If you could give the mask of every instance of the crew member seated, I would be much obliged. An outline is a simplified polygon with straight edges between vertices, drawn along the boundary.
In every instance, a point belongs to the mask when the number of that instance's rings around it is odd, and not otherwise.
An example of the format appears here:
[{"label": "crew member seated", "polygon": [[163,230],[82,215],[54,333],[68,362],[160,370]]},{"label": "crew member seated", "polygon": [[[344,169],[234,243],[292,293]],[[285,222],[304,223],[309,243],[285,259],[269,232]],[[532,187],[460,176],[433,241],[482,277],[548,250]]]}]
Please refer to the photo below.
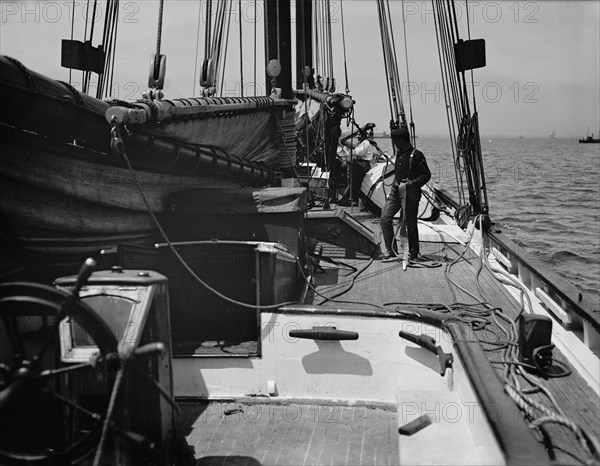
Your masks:
[{"label": "crew member seated", "polygon": [[351,180],[340,200],[337,202],[338,206],[346,206],[357,205],[359,193],[363,178],[370,169],[375,153],[375,149],[372,143],[374,135],[373,133],[374,123],[367,123],[355,137],[355,133],[340,140],[342,156],[346,161],[350,158],[352,159],[351,168]]}]

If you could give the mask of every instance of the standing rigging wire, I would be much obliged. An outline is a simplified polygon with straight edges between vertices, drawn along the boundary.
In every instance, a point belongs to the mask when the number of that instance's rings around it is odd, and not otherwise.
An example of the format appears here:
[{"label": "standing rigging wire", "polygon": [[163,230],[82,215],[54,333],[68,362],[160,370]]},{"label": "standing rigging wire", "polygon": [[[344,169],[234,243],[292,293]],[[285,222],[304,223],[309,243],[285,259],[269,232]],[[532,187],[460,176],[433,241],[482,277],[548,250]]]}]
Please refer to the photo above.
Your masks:
[{"label": "standing rigging wire", "polygon": [[406,121],[401,88],[396,57],[395,43],[393,35],[393,29],[389,4],[386,0],[378,0],[377,4],[378,8],[378,14],[384,59],[385,71],[387,80],[388,98],[390,106],[390,129],[401,124],[405,127]]},{"label": "standing rigging wire", "polygon": [[[86,14],[84,23],[84,29],[83,42],[85,43],[87,39],[88,28],[89,14],[90,4],[90,0],[87,0],[86,5]],[[86,71],[82,71],[82,92],[86,93],[87,92],[86,85]]]},{"label": "standing rigging wire", "polygon": [[256,86],[257,82],[257,59],[256,61],[257,55],[257,15],[256,17],[257,11],[257,0],[254,0],[254,18],[253,38],[254,44],[253,51],[253,80],[254,98],[257,94],[257,90]]},{"label": "standing rigging wire", "polygon": [[345,92],[347,95],[350,93],[348,77],[346,50],[345,31],[344,24],[343,1],[344,0],[340,0],[341,27],[342,33],[343,56],[344,62],[345,87]]},{"label": "standing rigging wire", "polygon": [[[163,16],[164,8],[164,0],[159,0],[159,13],[157,29],[156,55],[158,57],[161,51],[162,35]],[[155,67],[159,66],[158,59],[155,63]]]},{"label": "standing rigging wire", "polygon": [[332,80],[334,77],[333,48],[332,50],[333,44],[332,38],[331,19],[331,7],[330,0],[326,0],[326,18],[327,16],[326,26],[328,39],[327,42],[328,46],[329,66],[330,67],[328,75]]},{"label": "standing rigging wire", "polygon": [[[226,31],[223,37],[221,37],[221,42],[219,48],[220,52],[222,52],[222,56],[219,56],[219,64],[221,72],[221,79],[219,85],[220,90],[219,94],[222,98],[223,94],[224,82],[226,64],[226,60],[228,48],[230,27],[231,21],[231,8],[223,7],[223,30],[226,26]],[[224,48],[222,48],[222,41],[224,37],[225,43]],[[231,0],[227,2],[223,2],[230,4]],[[226,12],[229,11],[229,14]]]},{"label": "standing rigging wire", "polygon": [[110,25],[112,21],[112,12],[110,0],[107,0],[104,23],[102,41],[102,45],[105,52],[105,60],[104,65],[103,72],[101,76],[99,76],[98,84],[96,94],[96,98],[100,99],[101,98],[106,76],[109,68],[108,66],[110,59],[110,44],[108,40]]},{"label": "standing rigging wire", "polygon": [[398,71],[398,66],[394,33],[391,12],[389,4],[389,0],[385,0],[385,12],[387,12],[386,20],[389,24],[388,29],[389,38],[388,38],[390,46],[388,50],[390,58],[390,62],[392,65],[392,75],[394,79],[396,88],[400,98],[399,101],[399,117],[395,118],[398,123],[402,119],[402,123],[406,124],[403,96],[399,72]]},{"label": "standing rigging wire", "polygon": [[[386,79],[386,84],[388,95],[388,101],[390,113],[390,121],[394,121],[394,110],[391,97],[392,95],[389,72],[388,59],[385,47],[385,44],[382,48],[384,61],[384,68]],[[382,16],[380,12],[380,3],[378,3],[378,15],[380,31],[382,31],[384,27],[382,20]],[[382,45],[384,41],[383,36],[384,38],[383,31],[382,33]]]},{"label": "standing rigging wire", "polygon": [[321,27],[319,19],[319,12],[320,10],[317,6],[319,0],[315,0],[315,4],[313,4],[313,18],[314,22],[313,29],[314,58],[315,66],[315,70],[321,70],[321,47],[319,29]]},{"label": "standing rigging wire", "polygon": [[204,50],[205,59],[208,59],[211,55],[212,26],[212,0],[207,0],[206,5],[206,16],[205,39],[205,52]]},{"label": "standing rigging wire", "polygon": [[322,11],[320,7],[320,0],[316,0],[315,16],[316,26],[315,30],[317,38],[318,55],[317,68],[319,75],[323,70],[324,66],[323,55],[323,49],[322,24],[322,20],[321,15]]},{"label": "standing rigging wire", "polygon": [[440,39],[441,41],[440,33],[438,29],[438,22],[436,19],[436,10],[434,0],[432,0],[433,6],[434,23],[437,41],[438,43],[438,56],[442,78],[443,92],[448,126],[453,159],[454,163],[456,181],[457,185],[457,190],[459,197],[459,204],[464,205],[464,188],[462,182],[462,176],[458,173],[456,150],[454,142],[456,138],[455,129],[451,121],[451,117],[449,97],[449,91],[447,88],[447,80],[446,78],[447,74],[445,66],[445,61],[442,60],[442,54],[440,46]]},{"label": "standing rigging wire", "polygon": [[[478,124],[478,118],[476,110],[472,115],[470,106],[466,70],[459,61],[459,48],[462,41],[459,33],[457,15],[454,2],[450,0],[432,0],[433,4],[441,72],[444,85],[444,93],[446,101],[448,122],[453,136],[453,155],[461,208],[461,215],[471,212],[487,215],[488,211],[488,204]],[[468,192],[468,205],[464,190],[465,184]],[[473,75],[471,71],[472,86],[474,90]],[[450,114],[453,114],[452,126],[450,122]],[[475,99],[472,107],[476,108]]]},{"label": "standing rigging wire", "polygon": [[198,4],[198,22],[197,26],[196,45],[195,62],[194,67],[193,90],[192,95],[194,98],[196,94],[195,90],[197,79],[198,62],[199,50],[199,40],[200,34],[201,16],[202,6],[200,2]]},{"label": "standing rigging wire", "polygon": [[333,78],[333,55],[332,42],[330,0],[316,0],[314,8],[314,43],[315,59],[317,74],[323,78]]},{"label": "standing rigging wire", "polygon": [[415,125],[413,120],[412,101],[410,87],[411,84],[409,70],[409,64],[407,44],[406,25],[405,13],[404,8],[404,0],[402,0],[402,16],[403,28],[404,40],[405,58],[406,64],[407,84],[408,88],[407,90],[409,103],[410,121],[409,125],[411,133],[412,144],[416,149],[416,140]]},{"label": "standing rigging wire", "polygon": [[[472,69],[470,70],[471,80],[472,94],[473,102],[474,114],[477,114],[477,110],[475,92],[475,87],[473,70]],[[469,9],[467,8],[466,8],[467,30],[467,34],[468,40],[471,40],[470,21],[469,13]]]},{"label": "standing rigging wire", "polygon": [[[74,37],[74,20],[75,12],[74,14],[75,8],[75,0],[72,0],[72,7],[71,12],[72,12],[70,20],[71,20],[71,29],[70,40],[73,41]],[[72,68],[69,68],[69,84],[72,85]]]},{"label": "standing rigging wire", "polygon": [[242,17],[242,5],[241,0],[238,0],[239,18],[238,17],[239,23],[239,49],[240,59],[240,96],[244,98],[244,89],[243,68],[243,35],[242,22],[243,24]]},{"label": "standing rigging wire", "polygon": [[[271,55],[270,54],[270,46],[268,38],[269,37],[271,36],[270,32],[270,28],[269,21],[265,20],[264,25],[264,38],[263,42],[264,50],[265,62],[269,60]],[[255,8],[256,6],[256,1],[258,0],[255,0]],[[265,15],[267,14],[265,11]],[[265,83],[266,85],[269,83]],[[256,16],[255,19],[256,21]]]},{"label": "standing rigging wire", "polygon": [[438,54],[440,62],[440,68],[442,76],[442,80],[448,124],[450,130],[451,140],[451,145],[460,204],[464,205],[465,201],[463,179],[460,164],[456,147],[457,133],[459,118],[456,106],[451,104],[458,101],[455,91],[456,89],[452,87],[453,80],[451,77],[451,61],[448,56],[446,43],[448,44],[446,33],[446,23],[442,20],[443,14],[442,5],[432,0],[434,16],[434,22],[436,30],[436,36],[438,44]]},{"label": "standing rigging wire", "polygon": [[102,44],[105,51],[105,61],[102,76],[100,76],[98,81],[97,96],[98,99],[109,96],[112,92],[116,51],[116,46],[118,26],[119,0],[108,1],[107,4],[104,25]]},{"label": "standing rigging wire", "polygon": [[281,62],[281,53],[280,26],[280,21],[279,0],[276,0],[276,36],[277,56],[277,60]]},{"label": "standing rigging wire", "polygon": [[[224,63],[227,51],[227,46],[229,35],[231,8],[231,0],[226,0],[217,2],[216,10],[213,15],[212,6],[212,0],[207,0],[206,6],[205,53],[202,69],[201,83],[204,89],[203,95],[214,95],[217,87],[221,88],[224,79],[225,67]],[[219,77],[221,77],[220,83],[218,84]]]}]

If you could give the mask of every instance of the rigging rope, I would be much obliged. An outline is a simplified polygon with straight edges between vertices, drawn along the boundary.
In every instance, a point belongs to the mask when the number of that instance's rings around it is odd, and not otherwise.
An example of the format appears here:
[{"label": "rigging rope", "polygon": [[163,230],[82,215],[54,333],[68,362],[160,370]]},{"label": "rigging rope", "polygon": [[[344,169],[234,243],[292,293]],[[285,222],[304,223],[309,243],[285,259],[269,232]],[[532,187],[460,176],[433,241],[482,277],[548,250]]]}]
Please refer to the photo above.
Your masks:
[{"label": "rigging rope", "polygon": [[[490,360],[496,364],[504,364],[503,377],[506,392],[525,414],[532,429],[537,430],[545,437],[543,426],[549,423],[561,424],[573,433],[588,455],[596,460],[600,457],[600,442],[567,417],[552,393],[537,376],[528,371],[534,370],[548,378],[568,376],[572,371],[564,365],[562,373],[550,373],[536,362],[536,366],[522,362],[519,353],[519,335],[517,324],[520,315],[524,312],[533,313],[532,303],[525,286],[503,269],[494,267],[490,262],[485,240],[481,239],[478,252],[478,268],[476,278],[476,284],[481,295],[481,299],[458,285],[449,278],[449,268],[463,257],[466,251],[471,247],[474,235],[471,236],[462,253],[447,268],[446,277],[451,284],[474,299],[477,303],[464,307],[448,306],[452,313],[458,316],[459,320],[472,325],[473,330],[483,330],[493,321],[505,338],[500,341],[488,341],[479,333],[481,343],[498,347],[486,351],[502,351],[501,360]],[[521,295],[521,311],[511,320],[501,309],[493,306],[483,295],[483,289],[480,283],[480,274],[483,266],[488,270],[493,278],[506,285],[517,288]],[[528,396],[537,391],[549,401],[550,406]],[[474,222],[479,225],[478,231],[482,231],[483,215],[478,215]],[[527,382],[531,388],[521,386],[521,379]],[[553,359],[553,363],[563,364]],[[456,297],[452,289],[455,302]],[[476,308],[483,305],[483,309]]]},{"label": "rigging rope", "polygon": [[212,0],[207,0],[206,5],[206,17],[205,40],[205,50],[204,55],[207,60],[211,55],[211,50],[212,26]]},{"label": "rigging rope", "polygon": [[105,54],[105,60],[103,72],[99,79],[97,91],[96,95],[98,99],[108,97],[112,92],[114,73],[114,68],[116,52],[119,10],[119,0],[108,1],[105,17],[102,44]]},{"label": "rigging rope", "polygon": [[243,68],[243,35],[242,22],[243,24],[242,17],[242,5],[241,0],[238,0],[239,14],[239,38],[240,70],[240,96],[244,98],[244,89]]},{"label": "rigging rope", "polygon": [[[93,38],[95,22],[97,7],[97,0],[94,0],[92,15],[90,32],[89,41],[91,43],[93,42]],[[84,71],[84,91],[86,94],[89,90],[91,76],[91,71]],[[86,23],[85,34],[87,34],[87,22],[89,18],[89,0],[88,1],[88,8],[86,12]],[[84,41],[84,43],[87,39],[87,36]]]},{"label": "rigging rope", "polygon": [[343,50],[344,64],[345,86],[345,93],[348,94],[350,93],[348,77],[347,61],[346,54],[345,28],[344,25],[343,1],[344,0],[340,0],[340,8],[341,22],[342,40]]},{"label": "rigging rope", "polygon": [[402,17],[404,40],[405,59],[406,65],[407,82],[408,90],[409,109],[410,115],[410,121],[409,125],[413,147],[416,147],[416,139],[415,126],[413,118],[412,103],[411,92],[410,88],[411,84],[409,70],[409,64],[407,42],[406,28],[407,30],[406,21],[404,7],[404,0],[402,0]]},{"label": "rigging rope", "polygon": [[379,25],[382,43],[382,47],[384,58],[384,63],[390,111],[390,129],[401,125],[406,127],[406,120],[402,96],[402,92],[397,63],[396,54],[395,41],[393,32],[392,17],[388,0],[377,0]]},{"label": "rigging rope", "polygon": [[[322,79],[317,82],[317,88],[321,91],[330,91],[333,87],[334,80],[333,51],[331,21],[331,5],[330,0],[315,0],[313,11],[314,28],[312,32],[313,52],[315,67],[314,65],[316,75]],[[348,83],[345,54],[345,39],[344,41],[344,64],[346,71],[346,91],[348,94]]]},{"label": "rigging rope", "polygon": [[[200,24],[201,26],[201,11],[202,13],[201,2],[198,5],[198,14],[197,29],[196,44],[195,61],[194,68],[193,89],[192,96],[195,97],[196,95],[195,90],[197,79],[198,62],[199,50]],[[206,45],[205,48],[206,50]]]},{"label": "rigging rope", "polygon": [[[226,64],[226,60],[228,48],[229,38],[231,19],[231,14],[226,14],[226,10],[223,11],[224,19],[223,19],[226,24],[226,32],[224,36],[225,40],[224,48],[222,51],[223,55],[219,59],[219,65],[221,69],[221,73],[220,86],[219,84],[220,92],[219,94],[222,98],[223,94]],[[231,8],[227,8],[227,11],[231,12]]]},{"label": "rigging rope", "polygon": [[[72,0],[71,11],[71,17],[70,19],[71,23],[71,27],[70,40],[73,41],[74,37],[74,25],[75,5],[75,0]],[[69,68],[69,84],[72,85],[72,68]]]},{"label": "rigging rope", "polygon": [[254,47],[253,48],[254,52],[253,59],[254,57],[253,66],[253,82],[254,98],[257,94],[257,58],[257,15],[256,17],[257,11],[257,0],[254,0],[254,28],[253,33],[254,33],[253,37],[254,43],[253,42]]},{"label": "rigging rope", "polygon": [[[158,56],[160,55],[161,49],[162,34],[163,16],[164,4],[164,0],[160,0],[159,5],[159,13],[157,31],[156,54]],[[157,66],[156,63],[155,66]]]},{"label": "rigging rope", "polygon": [[[479,124],[477,112],[471,113],[465,70],[457,64],[457,47],[463,42],[460,38],[458,27],[456,8],[453,0],[432,0],[439,59],[443,85],[444,97],[446,103],[448,124],[451,137],[452,150],[460,204],[462,209],[466,209],[467,201],[465,193],[465,187],[468,192],[468,202],[475,214],[488,214],[488,204],[479,132]],[[471,71],[471,85],[474,90],[473,75]]]}]

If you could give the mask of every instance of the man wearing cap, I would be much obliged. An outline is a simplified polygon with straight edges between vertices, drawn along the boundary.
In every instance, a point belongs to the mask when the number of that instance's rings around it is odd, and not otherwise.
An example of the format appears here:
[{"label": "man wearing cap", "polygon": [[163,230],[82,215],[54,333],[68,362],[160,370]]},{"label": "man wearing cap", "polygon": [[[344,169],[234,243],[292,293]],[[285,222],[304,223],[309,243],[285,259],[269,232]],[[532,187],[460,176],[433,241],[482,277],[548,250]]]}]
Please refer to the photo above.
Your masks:
[{"label": "man wearing cap", "polygon": [[419,256],[418,213],[418,208],[421,195],[421,187],[429,181],[431,176],[424,154],[413,147],[410,141],[410,135],[406,126],[391,131],[392,142],[396,148],[395,173],[394,180],[382,211],[380,221],[385,247],[382,258],[384,262],[392,261],[396,258],[397,252],[393,250],[394,237],[393,224],[394,215],[403,208],[401,213],[403,225],[405,225],[408,238],[409,254],[409,261],[418,262],[422,260]]},{"label": "man wearing cap", "polygon": [[337,202],[338,206],[350,206],[351,202],[357,206],[361,184],[364,177],[371,167],[371,163],[375,154],[375,150],[372,144],[374,136],[373,128],[375,127],[375,123],[367,123],[358,134],[357,138],[344,138],[339,142],[351,151],[353,157],[351,167],[351,179],[349,184],[340,200]]}]

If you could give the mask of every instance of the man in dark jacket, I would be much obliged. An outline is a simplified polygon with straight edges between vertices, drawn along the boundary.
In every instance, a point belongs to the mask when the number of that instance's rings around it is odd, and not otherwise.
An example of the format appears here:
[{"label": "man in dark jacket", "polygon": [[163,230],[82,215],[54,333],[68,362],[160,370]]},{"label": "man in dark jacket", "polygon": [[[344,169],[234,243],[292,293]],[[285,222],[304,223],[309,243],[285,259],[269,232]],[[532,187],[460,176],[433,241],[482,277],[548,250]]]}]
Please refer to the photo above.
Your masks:
[{"label": "man in dark jacket", "polygon": [[394,238],[393,223],[393,217],[399,210],[404,209],[401,213],[402,222],[406,227],[406,232],[408,237],[409,255],[409,260],[414,263],[419,261],[418,209],[421,193],[421,187],[430,180],[431,174],[423,153],[413,148],[410,142],[410,136],[407,128],[402,127],[391,132],[392,140],[396,148],[395,175],[394,180],[382,211],[380,222],[385,246],[385,250],[382,257],[383,261],[393,261],[398,254],[393,249]]}]

